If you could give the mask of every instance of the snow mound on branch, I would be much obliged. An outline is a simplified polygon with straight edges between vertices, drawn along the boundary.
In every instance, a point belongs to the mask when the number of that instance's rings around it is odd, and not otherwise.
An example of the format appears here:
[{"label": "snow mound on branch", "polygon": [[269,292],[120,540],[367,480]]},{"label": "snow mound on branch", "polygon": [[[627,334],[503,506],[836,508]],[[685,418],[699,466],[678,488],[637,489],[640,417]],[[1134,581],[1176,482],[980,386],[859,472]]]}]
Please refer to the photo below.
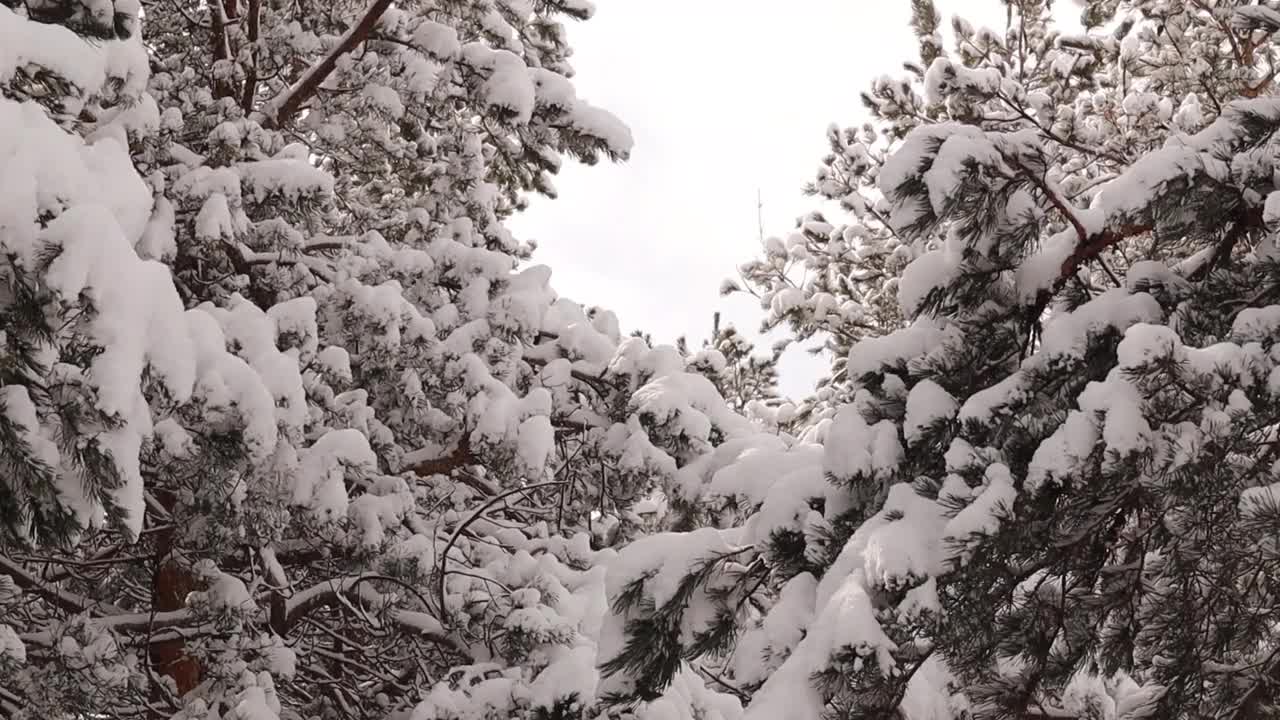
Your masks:
[{"label": "snow mound on branch", "polygon": [[763,499],[775,477],[775,465],[789,467],[788,446],[780,436],[760,433],[752,436],[729,439],[716,447],[710,452],[701,455],[679,469],[676,474],[674,487],[685,499],[694,500],[707,494],[729,497],[744,497],[755,503]]},{"label": "snow mound on branch", "polygon": [[742,707],[740,701],[732,695],[711,690],[697,673],[687,665],[683,665],[661,697],[637,709],[635,720],[739,720],[742,716]]},{"label": "snow mound on branch", "polygon": [[999,91],[1003,79],[999,71],[994,68],[973,69],[955,63],[945,57],[938,57],[930,65],[925,74],[924,87],[926,101],[933,105],[944,102],[948,95],[957,92],[968,92],[986,96],[993,95]]},{"label": "snow mound on branch", "polygon": [[1009,468],[1002,464],[997,463],[989,466],[985,474],[985,485],[978,490],[973,500],[946,524],[945,534],[948,538],[963,539],[976,534],[994,534],[999,528],[1005,512],[1011,512],[1017,493]]},{"label": "snow mound on branch", "polygon": [[[849,647],[884,674],[894,672],[895,662],[891,654],[897,647],[883,631],[871,595],[886,587],[900,587],[943,572],[947,556],[943,542],[948,522],[942,506],[915,493],[909,485],[900,483],[892,487],[881,511],[858,527],[813,593],[812,611],[793,606],[785,612],[799,621],[811,616],[805,637],[758,691],[744,716],[747,720],[815,720],[823,715],[824,701],[810,681],[812,674],[827,667],[832,654]],[[937,607],[937,598],[929,594],[937,586],[927,583],[909,592],[907,603],[917,610]],[[907,691],[915,704],[926,704],[938,694],[920,689]],[[926,683],[938,673],[932,672],[917,682]]]},{"label": "snow mound on branch", "polygon": [[763,549],[773,533],[783,529],[802,530],[811,510],[810,501],[814,499],[822,499],[825,505],[833,505],[838,501],[839,493],[827,480],[819,456],[814,452],[807,463],[794,462],[796,467],[788,471],[774,482],[760,505],[760,509],[750,520],[745,528],[744,542],[750,542]]},{"label": "snow mound on branch", "polygon": [[293,491],[293,503],[310,508],[318,514],[325,517],[340,517],[346,513],[348,500],[345,482],[347,467],[367,472],[376,468],[377,459],[365,436],[356,429],[343,429],[328,432],[300,454],[299,469]]},{"label": "snow mound on branch", "polygon": [[676,595],[682,579],[701,563],[740,550],[734,545],[738,531],[725,531],[712,528],[703,528],[687,533],[654,535],[642,538],[629,545],[610,563],[606,583],[606,591],[609,597],[617,597],[628,584],[642,578],[647,592],[657,607],[664,605]]},{"label": "snow mound on branch", "polygon": [[847,404],[837,412],[828,432],[828,439],[824,446],[824,469],[835,477],[846,479],[858,477],[885,477],[893,472],[901,461],[903,454],[896,425],[891,420],[882,420],[871,427],[866,423],[856,406]]},{"label": "snow mound on branch", "polygon": [[1088,337],[1109,330],[1123,332],[1139,322],[1156,322],[1162,318],[1163,312],[1154,298],[1146,293],[1131,293],[1121,287],[1106,291],[1072,311],[1053,315],[1044,327],[1040,352],[1044,357],[1083,357]]},{"label": "snow mound on branch", "polygon": [[945,339],[947,335],[945,326],[941,321],[923,316],[906,327],[894,331],[886,335],[865,339],[855,344],[848,355],[847,372],[850,378],[856,379],[866,374],[878,372],[887,367],[892,367],[905,364],[909,359],[923,355],[926,351],[938,347]]},{"label": "snow mound on branch", "polygon": [[121,93],[137,96],[145,85],[149,70],[145,51],[138,40],[137,33],[132,40],[100,43],[89,42],[71,30],[59,24],[30,21],[0,4],[0,85],[10,82],[18,71],[35,66],[65,79],[80,91],[81,96],[72,98],[67,111],[73,114],[78,112],[85,96],[97,93],[110,77],[125,80]]},{"label": "snow mound on branch", "polygon": [[908,396],[903,424],[903,432],[908,444],[915,442],[924,430],[939,420],[949,419],[955,414],[959,407],[956,399],[934,381],[925,379],[915,385]]}]

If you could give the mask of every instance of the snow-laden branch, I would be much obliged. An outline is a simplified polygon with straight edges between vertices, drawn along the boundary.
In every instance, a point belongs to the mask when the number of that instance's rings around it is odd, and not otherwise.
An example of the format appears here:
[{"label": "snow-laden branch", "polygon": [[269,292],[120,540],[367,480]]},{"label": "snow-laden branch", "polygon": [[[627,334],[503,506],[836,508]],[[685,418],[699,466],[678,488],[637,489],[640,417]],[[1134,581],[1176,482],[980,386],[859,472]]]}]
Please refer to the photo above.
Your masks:
[{"label": "snow-laden branch", "polygon": [[276,127],[287,125],[296,114],[334,70],[340,57],[352,51],[367,38],[391,4],[391,0],[375,0],[358,22],[343,35],[335,47],[323,58],[309,69],[290,87],[268,102],[265,109],[268,125]]},{"label": "snow-laden branch", "polygon": [[1081,210],[1075,207],[1044,177],[1022,166],[1018,166],[1024,176],[1036,187],[1071,226],[1077,237],[1075,248],[1062,262],[1054,288],[1055,293],[1067,279],[1075,275],[1080,266],[1089,260],[1097,257],[1102,251],[1127,239],[1152,231],[1154,227],[1149,223],[1131,223],[1116,227],[1089,228],[1081,217]]},{"label": "snow-laden branch", "polygon": [[[151,632],[184,626],[196,618],[188,607],[179,610],[150,613],[130,613],[90,619],[89,622],[96,627],[122,633]],[[38,633],[26,634],[19,637],[25,643],[45,647],[51,647],[55,639],[49,630]],[[164,638],[153,638],[154,642]]]},{"label": "snow-laden branch", "polygon": [[541,488],[555,486],[562,486],[566,483],[559,481],[552,481],[523,486],[495,496],[474,511],[454,529],[439,557],[440,566],[439,570],[437,592],[437,604],[442,610],[445,606],[445,581],[448,574],[447,568],[448,554],[451,548],[468,526],[480,518],[491,508],[499,502],[511,496]]},{"label": "snow-laden branch", "polygon": [[[284,602],[278,614],[273,608],[271,625],[282,637],[304,617],[315,610],[336,601],[340,595],[344,595],[356,589],[365,575],[355,575],[331,580],[319,583],[297,593]],[[375,600],[370,589],[371,600]]]},{"label": "snow-laden branch", "polygon": [[[1084,263],[1099,256],[1103,251],[1126,240],[1156,230],[1153,206],[1167,184],[1181,181],[1198,172],[1224,183],[1228,181],[1217,158],[1224,153],[1235,153],[1272,135],[1280,128],[1280,101],[1268,99],[1236,101],[1210,126],[1177,145],[1169,145],[1142,158],[1104,185],[1090,208],[1078,208],[1062,197],[1040,173],[1014,162],[1021,174],[1038,189],[1071,226],[1072,230],[1049,239],[1039,253],[1024,264],[1023,272],[1030,281],[1027,288],[1055,294]],[[1262,226],[1262,208],[1245,203],[1214,256],[1222,256],[1245,230]]]},{"label": "snow-laden branch", "polygon": [[[283,637],[315,611],[353,596],[370,605],[385,605],[388,597],[369,586],[374,582],[387,582],[399,586],[414,596],[426,611],[429,607],[425,596],[404,582],[384,575],[367,573],[344,577],[318,583],[273,606],[271,616],[272,629]],[[470,657],[470,652],[446,632],[441,622],[428,612],[392,608],[387,611],[388,619],[404,630],[446,647],[463,656]]]}]

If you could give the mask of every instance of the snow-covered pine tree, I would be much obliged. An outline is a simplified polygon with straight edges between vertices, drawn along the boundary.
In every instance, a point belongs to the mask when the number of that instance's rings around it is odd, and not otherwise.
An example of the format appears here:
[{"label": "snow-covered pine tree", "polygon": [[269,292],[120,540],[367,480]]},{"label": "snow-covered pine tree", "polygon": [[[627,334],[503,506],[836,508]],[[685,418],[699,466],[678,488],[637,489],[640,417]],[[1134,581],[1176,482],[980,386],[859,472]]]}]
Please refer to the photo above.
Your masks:
[{"label": "snow-covered pine tree", "polygon": [[0,625],[0,712],[9,717],[63,717],[147,707],[153,698],[147,640],[161,641],[168,627],[164,614],[138,614],[152,587],[148,547],[171,526],[155,517],[151,447],[185,446],[189,462],[209,468],[263,459],[277,437],[270,383],[230,352],[212,314],[185,309],[167,267],[138,253],[152,235],[153,195],[135,170],[129,154],[128,128],[158,114],[154,100],[147,94],[148,56],[138,34],[137,6],[127,3],[86,6],[72,3],[0,8],[0,158],[0,184],[5,188],[0,236],[6,259],[0,328],[4,335],[1,428],[6,476],[0,498]]},{"label": "snow-covered pine tree", "polygon": [[[1005,718],[1272,717],[1277,702],[1275,533],[1280,516],[1273,452],[1278,409],[1275,391],[1277,189],[1273,171],[1280,111],[1271,86],[1276,9],[1238,2],[1173,3],[1112,1],[1086,3],[1087,35],[1054,32],[1044,3],[1011,1],[1004,35],[954,22],[957,48],[919,68],[916,82],[880,81],[868,96],[883,145],[874,152],[848,133],[818,179],[865,226],[907,253],[894,290],[904,322],[849,343],[835,416],[821,419],[788,451],[745,455],[714,471],[705,500],[736,496],[746,519],[737,526],[645,539],[624,550],[608,579],[616,613],[610,684],[620,702],[669,694],[686,666],[701,667],[748,700],[745,718]],[[797,298],[782,304],[805,325],[819,297],[769,271],[756,287]],[[844,230],[791,243],[810,264],[807,243],[839,257]],[[915,19],[935,17],[921,1]],[[777,270],[793,251],[782,244]]]},{"label": "snow-covered pine tree", "polygon": [[776,344],[767,354],[758,353],[755,342],[737,330],[733,324],[721,324],[720,313],[713,313],[712,333],[697,352],[690,352],[685,337],[677,339],[677,347],[688,359],[690,367],[701,372],[711,379],[720,394],[734,411],[752,418],[785,426],[791,421],[794,408],[782,409],[791,404],[781,396],[778,384],[778,363],[785,346]]},{"label": "snow-covered pine tree", "polygon": [[[524,265],[531,251],[501,226],[526,190],[547,192],[561,155],[622,157],[630,146],[625,127],[573,95],[560,17],[589,15],[586,4],[467,1],[414,6],[340,4],[325,9],[249,1],[149,6],[141,26],[131,5],[1,10],[4,101],[27,115],[6,121],[4,184],[24,203],[0,231],[17,258],[6,310],[6,396],[13,503],[0,550],[3,712],[17,717],[340,718],[578,717],[595,701],[597,632],[604,616],[603,569],[617,546],[643,532],[630,508],[658,490],[674,495],[688,467],[701,467],[717,448],[756,432],[675,349],[621,336],[613,314],[556,297],[544,267]],[[118,216],[124,241],[89,259],[65,251],[78,205],[96,205]],[[25,264],[37,243],[76,259],[71,280]],[[91,46],[45,20],[82,29],[90,20],[130,40]],[[94,399],[107,369],[128,417]],[[132,473],[119,481],[97,445],[116,436],[131,441],[108,456]],[[43,362],[69,379],[43,397]],[[50,437],[68,442],[70,469],[51,454]],[[28,125],[57,140],[28,142]],[[710,696],[693,677],[681,687]]]},{"label": "snow-covered pine tree", "polygon": [[[749,291],[766,311],[765,330],[785,325],[793,342],[822,336],[833,366],[814,400],[826,409],[844,386],[843,363],[853,342],[900,327],[903,321],[897,298],[899,276],[911,260],[944,240],[938,235],[908,240],[893,230],[877,182],[879,169],[905,134],[917,126],[952,121],[993,129],[1014,125],[1035,128],[1046,139],[1066,192],[1084,202],[1137,155],[1160,146],[1172,131],[1195,132],[1214,116],[1225,99],[1266,92],[1271,78],[1257,69],[1270,62],[1265,10],[1251,11],[1232,21],[1235,4],[1217,4],[1208,9],[1181,3],[1090,3],[1082,13],[1083,24],[1098,31],[1085,35],[1055,29],[1047,2],[1006,2],[1009,19],[1005,34],[974,26],[958,16],[951,21],[954,51],[942,53],[941,17],[931,0],[913,0],[912,27],[920,42],[920,60],[906,63],[910,78],[880,77],[861,98],[873,120],[860,126],[828,129],[829,151],[805,192],[822,200],[823,207],[798,220],[796,230],[784,239],[768,239],[762,256],[741,266],[738,280],[725,282],[724,292]],[[1091,266],[1099,283],[1108,284],[1124,272],[1130,250],[1127,244],[1107,253]],[[1223,33],[1231,24],[1248,21],[1259,31],[1234,38]],[[992,72],[1015,81],[1002,87],[989,82]],[[831,213],[837,208],[848,217],[836,222]],[[816,408],[804,405],[801,414],[809,417]],[[1194,47],[1196,62],[1186,60]]]}]

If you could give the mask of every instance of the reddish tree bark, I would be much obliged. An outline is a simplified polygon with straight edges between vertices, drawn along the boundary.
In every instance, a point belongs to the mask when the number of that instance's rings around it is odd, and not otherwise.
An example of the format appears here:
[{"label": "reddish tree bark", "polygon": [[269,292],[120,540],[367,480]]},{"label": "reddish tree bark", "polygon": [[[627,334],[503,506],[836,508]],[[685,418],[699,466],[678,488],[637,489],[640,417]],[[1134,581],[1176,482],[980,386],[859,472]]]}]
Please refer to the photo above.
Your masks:
[{"label": "reddish tree bark", "polygon": [[[156,570],[153,577],[152,598],[153,609],[160,612],[183,609],[188,593],[199,589],[197,578],[174,547],[175,531],[171,525],[156,535]],[[187,655],[184,640],[179,638],[153,643],[150,648],[150,656],[153,667],[163,675],[173,679],[179,698],[196,687],[201,679],[201,669],[198,659]],[[172,494],[162,490],[156,490],[157,498],[166,511],[172,512],[176,502]]]},{"label": "reddish tree bark", "polygon": [[[153,643],[151,651],[152,662],[160,673],[174,680],[179,696],[185,695],[200,683],[201,670],[198,660],[186,654],[184,641],[180,638]],[[190,571],[175,559],[162,560],[157,572],[153,590],[153,605],[157,611],[169,611],[181,609],[184,605],[187,594],[197,589],[195,580]]]}]

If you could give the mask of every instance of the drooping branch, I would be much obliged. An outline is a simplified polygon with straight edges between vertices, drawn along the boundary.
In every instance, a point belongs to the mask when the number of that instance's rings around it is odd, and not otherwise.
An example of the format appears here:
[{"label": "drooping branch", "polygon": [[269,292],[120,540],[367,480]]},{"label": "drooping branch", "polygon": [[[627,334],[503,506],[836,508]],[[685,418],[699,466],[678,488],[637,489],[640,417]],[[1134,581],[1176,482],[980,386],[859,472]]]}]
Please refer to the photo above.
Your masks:
[{"label": "drooping branch", "polygon": [[566,485],[561,481],[553,481],[540,483],[519,487],[495,496],[471,513],[463,522],[459,523],[447,541],[439,557],[439,570],[437,590],[437,603],[440,608],[445,608],[445,581],[448,574],[447,564],[449,551],[468,526],[480,518],[490,509],[502,500],[514,495],[542,488]]},{"label": "drooping branch", "polygon": [[1264,669],[1253,681],[1253,683],[1236,706],[1231,709],[1225,717],[1231,720],[1256,717],[1260,707],[1271,702],[1274,697],[1274,688],[1280,685],[1280,650],[1273,651],[1262,665]]},{"label": "drooping branch", "polygon": [[[270,616],[270,627],[277,635],[284,637],[317,610],[341,602],[344,597],[359,597],[370,602],[377,602],[383,597],[375,591],[363,592],[361,586],[376,582],[388,582],[398,586],[417,598],[425,610],[430,609],[427,599],[414,587],[398,579],[378,574],[363,574],[325,581],[299,592],[287,600],[273,603]],[[469,655],[468,651],[441,629],[433,629],[414,617],[415,613],[393,609],[388,614],[389,619],[404,628],[449,648],[462,655]]]},{"label": "drooping branch", "polygon": [[391,0],[375,0],[358,22],[343,35],[336,46],[317,63],[307,70],[297,82],[268,102],[265,111],[268,126],[277,127],[287,125],[335,69],[339,58],[352,51],[368,38],[391,3]]}]

